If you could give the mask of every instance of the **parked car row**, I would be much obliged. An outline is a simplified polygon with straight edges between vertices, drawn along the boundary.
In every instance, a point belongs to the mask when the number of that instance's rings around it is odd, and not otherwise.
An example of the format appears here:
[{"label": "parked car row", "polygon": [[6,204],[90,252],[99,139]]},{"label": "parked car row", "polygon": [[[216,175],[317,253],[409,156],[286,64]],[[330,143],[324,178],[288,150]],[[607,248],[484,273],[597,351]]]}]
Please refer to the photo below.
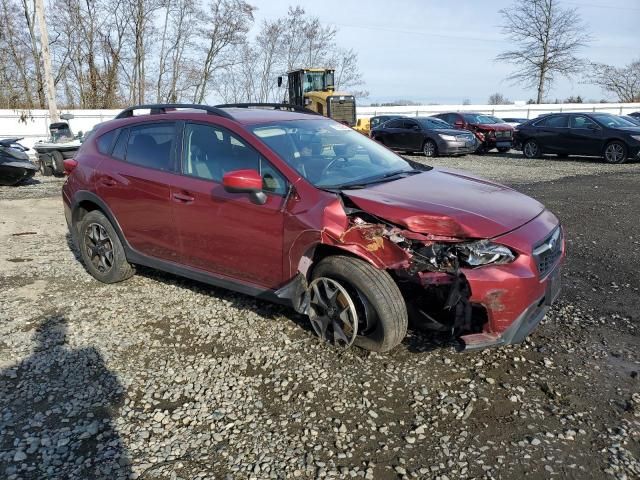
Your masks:
[{"label": "parked car row", "polygon": [[372,117],[370,121],[371,129],[370,136],[374,139],[393,149],[410,152],[421,151],[427,156],[446,155],[462,155],[472,153],[484,153],[495,148],[501,153],[509,151],[512,146],[514,128],[503,121],[493,116],[469,112],[447,112],[428,117],[416,117],[388,116]]},{"label": "parked car row", "polygon": [[619,164],[631,159],[640,159],[640,125],[622,117],[606,113],[558,113],[545,115],[518,126],[516,130],[516,146],[523,151],[524,156],[528,158],[537,158],[545,154],[555,154],[561,157],[573,155],[600,156],[608,163]]},{"label": "parked car row", "polygon": [[471,112],[446,112],[430,116],[409,117],[389,115],[377,116],[362,121],[356,128],[389,148],[409,153],[420,152],[429,157],[440,155],[462,155],[472,153],[485,153],[493,149],[505,154],[512,148],[523,150],[524,155],[529,158],[539,157],[545,154],[556,154],[560,156],[579,155],[601,156],[609,163],[623,163],[631,158],[637,158],[640,145],[640,112],[619,116],[606,113],[568,113],[544,114],[532,120],[512,117],[502,119],[491,115]]}]

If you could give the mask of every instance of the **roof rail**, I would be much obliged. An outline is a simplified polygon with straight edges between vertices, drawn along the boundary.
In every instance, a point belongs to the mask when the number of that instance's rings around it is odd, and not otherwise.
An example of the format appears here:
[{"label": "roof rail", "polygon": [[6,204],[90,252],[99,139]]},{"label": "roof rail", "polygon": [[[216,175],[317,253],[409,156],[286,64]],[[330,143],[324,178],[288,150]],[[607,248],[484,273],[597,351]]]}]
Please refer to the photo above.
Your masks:
[{"label": "roof rail", "polygon": [[217,107],[207,106],[209,105],[193,104],[145,104],[126,108],[115,117],[117,119],[127,118],[132,117],[135,110],[149,109],[151,114],[164,114],[168,110],[180,108],[202,110],[207,112],[207,114],[220,116],[232,120],[234,120],[233,116]]},{"label": "roof rail", "polygon": [[216,108],[222,108],[220,109],[229,108],[272,108],[276,110],[289,110],[300,113],[316,115],[320,115],[319,113],[302,106],[290,104],[282,103],[232,103],[230,104],[226,104],[216,105]]}]

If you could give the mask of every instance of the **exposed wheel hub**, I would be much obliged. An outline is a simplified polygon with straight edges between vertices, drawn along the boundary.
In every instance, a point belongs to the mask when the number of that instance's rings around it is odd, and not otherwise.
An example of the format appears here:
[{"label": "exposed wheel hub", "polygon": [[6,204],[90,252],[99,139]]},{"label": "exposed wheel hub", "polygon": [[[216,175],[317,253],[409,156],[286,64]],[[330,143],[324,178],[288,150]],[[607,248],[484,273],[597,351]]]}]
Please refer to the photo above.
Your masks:
[{"label": "exposed wheel hub", "polygon": [[310,284],[308,290],[308,313],[313,329],[320,338],[337,346],[348,347],[352,345],[358,333],[358,318],[355,305],[346,289],[335,280],[324,277],[319,277]]},{"label": "exposed wheel hub", "polygon": [[87,255],[93,265],[100,273],[105,273],[112,269],[114,259],[113,256],[113,245],[107,232],[103,226],[96,223],[92,223],[86,229],[84,237],[84,242]]}]

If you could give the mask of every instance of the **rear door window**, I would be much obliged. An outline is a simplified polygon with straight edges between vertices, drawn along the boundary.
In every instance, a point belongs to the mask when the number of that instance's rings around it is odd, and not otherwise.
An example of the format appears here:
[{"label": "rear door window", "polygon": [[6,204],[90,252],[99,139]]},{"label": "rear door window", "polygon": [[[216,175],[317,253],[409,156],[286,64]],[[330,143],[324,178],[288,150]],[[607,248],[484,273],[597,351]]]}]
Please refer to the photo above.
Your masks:
[{"label": "rear door window", "polygon": [[568,116],[562,115],[554,115],[556,116],[551,116],[544,119],[540,122],[538,122],[537,126],[541,126],[549,128],[568,128]]},{"label": "rear door window", "polygon": [[403,128],[403,121],[400,119],[393,119],[395,120],[390,120],[382,125],[386,128]]},{"label": "rear door window", "polygon": [[571,119],[571,128],[579,129],[592,128],[597,128],[597,125],[594,121],[587,117],[582,115],[574,115]]},{"label": "rear door window", "polygon": [[119,133],[118,137],[114,146],[111,156],[117,159],[121,160],[125,160],[128,140],[129,129],[122,129]]},{"label": "rear door window", "polygon": [[161,170],[170,171],[174,169],[174,165],[176,141],[176,125],[172,122],[165,122],[131,127],[127,144],[126,161],[141,166]]}]

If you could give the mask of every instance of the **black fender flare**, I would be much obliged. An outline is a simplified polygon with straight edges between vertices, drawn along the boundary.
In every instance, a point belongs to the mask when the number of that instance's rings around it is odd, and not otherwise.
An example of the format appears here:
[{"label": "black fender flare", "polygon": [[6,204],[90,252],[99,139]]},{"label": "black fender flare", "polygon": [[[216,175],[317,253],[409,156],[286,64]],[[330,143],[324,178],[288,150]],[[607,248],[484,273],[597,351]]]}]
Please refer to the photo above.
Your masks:
[{"label": "black fender flare", "polygon": [[124,235],[123,231],[111,210],[104,201],[93,192],[83,190],[75,193],[73,199],[71,206],[71,231],[72,235],[77,235],[74,221],[81,203],[84,202],[90,202],[96,205],[108,219],[113,226],[118,236],[126,251],[131,251],[133,250],[131,246]]}]

